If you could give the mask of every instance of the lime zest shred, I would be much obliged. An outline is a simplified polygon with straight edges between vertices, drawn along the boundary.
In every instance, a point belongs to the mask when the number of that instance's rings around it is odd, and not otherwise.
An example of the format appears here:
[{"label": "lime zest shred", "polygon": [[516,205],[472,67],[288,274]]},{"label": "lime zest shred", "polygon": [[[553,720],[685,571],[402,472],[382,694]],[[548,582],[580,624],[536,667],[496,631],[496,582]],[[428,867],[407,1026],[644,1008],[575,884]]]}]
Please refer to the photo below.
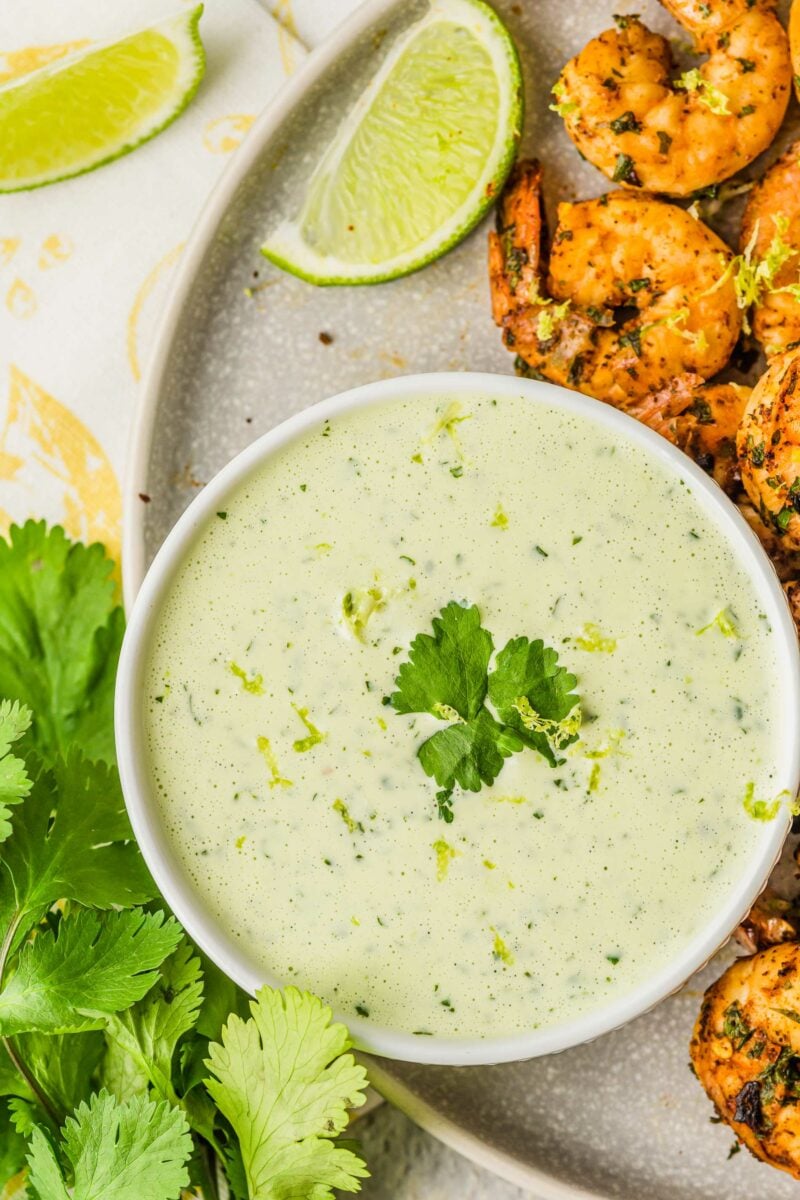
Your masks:
[{"label": "lime zest shred", "polygon": [[599,788],[601,773],[601,767],[599,762],[594,762],[589,776],[588,787],[588,791],[591,793],[595,793]]},{"label": "lime zest shred", "polygon": [[491,799],[497,803],[509,803],[515,805],[520,805],[527,802],[527,797],[522,795],[502,795],[498,796],[492,796]]},{"label": "lime zest shred", "polygon": [[438,702],[433,705],[432,713],[436,716],[443,720],[458,724],[466,724],[465,720],[457,710],[448,704]]},{"label": "lime zest shred", "polygon": [[695,636],[699,636],[716,627],[722,635],[729,639],[741,639],[742,635],[729,609],[726,607],[719,611],[709,623],[697,630]]},{"label": "lime zest shred", "polygon": [[439,839],[431,845],[436,855],[436,873],[437,879],[440,883],[446,878],[451,863],[456,857],[460,856],[461,852],[454,848],[445,839]]},{"label": "lime zest shred", "polygon": [[490,926],[490,930],[494,936],[492,953],[494,958],[503,963],[504,967],[512,966],[515,962],[515,958],[505,942],[494,926]]},{"label": "lime zest shred", "polygon": [[237,850],[241,850],[246,842],[246,835],[242,835],[237,837],[235,841],[235,846]]},{"label": "lime zest shred", "polygon": [[491,870],[495,870],[497,864],[488,859],[483,859],[482,864],[486,869]]},{"label": "lime zest shred", "polygon": [[348,830],[352,834],[359,832],[364,832],[364,827],[362,823],[354,819],[351,815],[348,807],[343,800],[337,798],[332,805],[332,809],[340,815]]},{"label": "lime zest shred", "polygon": [[674,327],[684,323],[689,318],[690,312],[689,307],[683,307],[665,314],[664,316],[652,322],[644,324],[640,327],[640,334],[644,334],[657,327]]},{"label": "lime zest shred", "polygon": [[[546,302],[553,307],[545,307],[538,315],[536,331],[537,339],[541,342],[547,342],[552,338],[558,324],[564,319],[571,305],[571,301],[567,300],[556,306],[551,300]],[[545,303],[540,299],[537,303]]]},{"label": "lime zest shred", "polygon": [[282,776],[280,772],[277,760],[271,745],[270,739],[260,735],[257,739],[257,748],[264,758],[270,773],[269,787],[273,788],[277,786],[285,787],[289,787],[293,786],[292,781]]},{"label": "lime zest shred", "polygon": [[610,730],[607,738],[606,745],[590,750],[583,750],[583,757],[592,760],[598,760],[607,758],[616,755],[624,757],[629,757],[626,751],[621,749],[621,744],[626,735],[626,731],[623,729]]},{"label": "lime zest shred", "polygon": [[533,708],[527,697],[523,695],[515,700],[512,707],[519,715],[522,724],[527,730],[544,734],[553,749],[562,749],[580,731],[582,716],[580,704],[575,704],[566,717],[558,720],[543,717]]},{"label": "lime zest shred", "polygon": [[386,607],[388,597],[384,589],[377,585],[377,581],[369,588],[358,588],[348,591],[342,599],[342,615],[347,625],[356,639],[362,643],[366,643],[366,631],[368,622],[373,615]]},{"label": "lime zest shred", "polygon": [[436,441],[442,433],[446,434],[452,442],[460,463],[466,463],[466,459],[456,427],[461,423],[471,419],[471,413],[464,413],[460,401],[454,400],[449,403],[434,424],[428,434],[423,440],[423,445],[429,445]]},{"label": "lime zest shred", "polygon": [[745,811],[752,819],[763,822],[773,821],[778,814],[784,800],[791,799],[791,793],[787,790],[780,792],[776,798],[770,801],[754,799],[755,787],[754,782],[748,782],[742,803]]},{"label": "lime zest shred", "polygon": [[787,232],[789,221],[783,214],[774,214],[775,232],[763,258],[759,260],[755,255],[755,248],[759,235],[760,221],[755,221],[750,238],[742,253],[735,256],[726,263],[724,257],[719,256],[723,269],[721,276],[703,296],[710,295],[732,278],[738,307],[744,312],[743,329],[745,333],[751,332],[746,313],[748,309],[762,302],[765,292],[779,292],[788,291],[796,295],[793,289],[799,285],[790,285],[786,288],[774,288],[774,282],[781,268],[797,251],[783,239],[783,235]]},{"label": "lime zest shred", "polygon": [[552,103],[548,106],[550,110],[556,113],[562,118],[572,112],[578,111],[579,107],[578,103],[574,101],[565,100],[566,88],[564,81],[560,79],[555,83],[551,89],[551,94],[555,97],[556,103]]},{"label": "lime zest shred", "polygon": [[582,634],[576,637],[574,641],[578,648],[591,653],[613,653],[617,647],[617,639],[603,635],[598,625],[592,622],[586,622],[583,626]]},{"label": "lime zest shred", "polygon": [[731,115],[728,96],[704,78],[699,68],[693,68],[683,73],[673,84],[678,89],[698,93],[698,101],[718,115]]},{"label": "lime zest shred", "polygon": [[228,662],[228,669],[234,676],[240,680],[245,691],[255,695],[261,695],[264,691],[262,674],[256,672],[251,676],[241,667],[233,661]]},{"label": "lime zest shred", "polygon": [[319,730],[308,718],[308,708],[298,706],[292,702],[292,707],[297,715],[308,731],[308,736],[297,740],[293,744],[293,748],[296,752],[301,753],[307,752],[317,745],[323,742],[326,738],[327,734]]},{"label": "lime zest shred", "polygon": [[778,273],[782,267],[790,258],[798,253],[796,249],[783,239],[789,227],[789,219],[783,214],[779,213],[773,215],[772,219],[775,226],[775,231],[766,253],[758,266],[766,288],[771,290]]},{"label": "lime zest shred", "polygon": [[492,527],[498,528],[503,530],[507,529],[509,523],[509,519],[501,504],[498,504],[493,518],[490,523]]}]

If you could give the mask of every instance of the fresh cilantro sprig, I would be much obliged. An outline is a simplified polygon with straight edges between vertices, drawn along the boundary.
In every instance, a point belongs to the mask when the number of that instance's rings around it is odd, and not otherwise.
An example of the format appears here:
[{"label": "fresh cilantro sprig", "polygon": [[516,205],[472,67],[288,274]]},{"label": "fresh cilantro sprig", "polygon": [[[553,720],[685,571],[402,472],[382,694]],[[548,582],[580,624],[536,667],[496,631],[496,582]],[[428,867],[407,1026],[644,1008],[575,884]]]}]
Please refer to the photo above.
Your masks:
[{"label": "fresh cilantro sprig", "polygon": [[117,662],[124,629],[124,615],[116,600],[114,565],[99,544],[87,546],[69,541],[60,527],[47,528],[44,522],[31,522],[11,528],[8,541],[0,540],[0,695],[25,705],[32,715],[31,743],[46,760],[77,745],[88,759],[114,763],[113,698]]},{"label": "fresh cilantro sprig", "polygon": [[493,668],[488,670],[495,647],[491,633],[483,627],[477,606],[450,602],[432,622],[433,634],[421,633],[411,643],[408,661],[401,666],[390,702],[398,714],[427,713],[446,723],[419,746],[417,754],[425,773],[440,785],[436,797],[439,816],[448,823],[453,821],[452,797],[456,786],[473,793],[494,782],[508,757],[528,747],[540,753],[553,768],[560,763],[559,752],[577,739],[580,722],[580,699],[574,692],[576,677],[559,665],[557,652],[538,639],[514,638],[496,655]]},{"label": "fresh cilantro sprig", "polygon": [[312,995],[262,991],[248,1021],[245,995],[194,947],[162,904],[133,839],[114,764],[113,685],[124,620],[115,600],[114,567],[101,547],[70,543],[62,531],[31,522],[0,543],[0,1192],[10,1182],[33,1200],[171,1200],[190,1195],[209,1200],[288,1200],[288,1196],[330,1197],[332,1188],[357,1190],[366,1168],[356,1152],[337,1140],[347,1121],[346,1107],[362,1103],[363,1072],[352,1061],[346,1032]]},{"label": "fresh cilantro sprig", "polygon": [[40,1200],[142,1200],[172,1200],[191,1182],[186,1164],[192,1149],[187,1123],[180,1111],[164,1103],[154,1103],[144,1094],[119,1104],[107,1091],[101,1091],[66,1121],[63,1132],[63,1155],[69,1170],[69,1186],[62,1163],[44,1132],[38,1127],[33,1131],[29,1156],[29,1183]]},{"label": "fresh cilantro sprig", "polygon": [[22,737],[30,726],[30,713],[28,709],[16,702],[3,699],[0,703],[0,841],[4,841],[11,832],[10,818],[11,810],[9,806],[19,803],[30,791],[31,783],[23,760],[11,752],[14,743]]},{"label": "fresh cilantro sprig", "polygon": [[333,1188],[351,1193],[360,1190],[359,1180],[368,1174],[359,1156],[336,1140],[348,1123],[348,1111],[365,1103],[366,1073],[349,1052],[352,1044],[345,1026],[331,1022],[331,1011],[316,998],[289,986],[282,994],[264,987],[252,1003],[249,1021],[233,1015],[223,1031],[221,1043],[210,1045],[208,1090],[237,1135],[250,1197],[254,1200],[281,1200],[285,1197],[312,1197],[316,1200],[333,1200]]}]

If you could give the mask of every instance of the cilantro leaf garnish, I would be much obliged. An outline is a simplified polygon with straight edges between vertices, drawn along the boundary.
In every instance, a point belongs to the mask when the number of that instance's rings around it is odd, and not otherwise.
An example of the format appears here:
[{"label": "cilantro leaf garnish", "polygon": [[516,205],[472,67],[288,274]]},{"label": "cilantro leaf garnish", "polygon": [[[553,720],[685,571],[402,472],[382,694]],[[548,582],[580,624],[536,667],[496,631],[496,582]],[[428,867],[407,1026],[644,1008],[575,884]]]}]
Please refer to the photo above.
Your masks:
[{"label": "cilantro leaf garnish", "polygon": [[0,1036],[13,1036],[23,1032],[64,1033],[101,1025],[105,1014],[112,1014],[139,1001],[157,980],[157,968],[173,949],[181,935],[180,927],[171,918],[164,922],[163,913],[145,914],[141,910],[112,912],[102,916],[85,909],[59,921],[58,936],[44,931],[23,946],[14,974],[0,993]]},{"label": "cilantro leaf garnish", "polygon": [[19,740],[29,727],[31,714],[28,709],[16,702],[3,699],[0,703],[0,842],[4,841],[11,833],[11,825],[9,820],[11,813],[9,806],[19,803],[30,791],[31,784],[24,761],[11,753],[12,745]]},{"label": "cilantro leaf garnish", "polygon": [[122,609],[116,605],[113,566],[99,543],[88,547],[68,540],[60,526],[47,530],[44,522],[29,521],[22,527],[12,526],[8,542],[0,538],[0,695],[25,704],[34,715],[29,740],[46,760],[77,742],[88,759],[114,762],[113,715],[114,680],[124,624]]},{"label": "cilantro leaf garnish", "polygon": [[480,613],[475,605],[467,607],[451,601],[433,621],[434,636],[420,633],[412,642],[407,663],[402,665],[396,681],[398,690],[390,697],[397,713],[412,713],[427,712],[438,717],[443,710],[451,709],[466,722],[475,717],[481,708],[487,691],[487,670],[493,647],[492,635],[481,627]]},{"label": "cilantro leaf garnish", "polygon": [[494,669],[489,678],[489,697],[501,720],[514,731],[523,743],[543,755],[551,766],[559,765],[556,752],[577,740],[580,717],[579,698],[573,691],[577,681],[575,676],[558,664],[558,654],[539,639],[532,641],[525,637],[511,639],[497,657]]},{"label": "cilantro leaf garnish", "polygon": [[28,1159],[30,1185],[42,1200],[149,1200],[173,1200],[190,1181],[186,1166],[192,1147],[186,1120],[180,1111],[162,1102],[154,1103],[144,1094],[120,1104],[106,1091],[101,1091],[77,1109],[75,1116],[68,1119],[63,1129],[63,1148],[74,1182],[69,1188],[63,1170],[49,1139],[39,1128],[34,1129]]},{"label": "cilantro leaf garnish", "polygon": [[347,1052],[352,1044],[345,1026],[331,1022],[331,1011],[315,997],[289,986],[283,993],[264,987],[251,1004],[251,1018],[246,1021],[232,1015],[223,1031],[221,1042],[210,1045],[208,1065],[212,1075],[205,1086],[238,1137],[247,1181],[248,1194],[261,1200],[313,1196],[315,1200],[333,1200],[333,1188],[351,1192],[359,1190],[359,1180],[368,1174],[360,1157],[335,1140],[348,1124],[347,1108],[363,1105],[366,1073]]},{"label": "cilantro leaf garnish", "polygon": [[418,757],[426,773],[434,778],[441,788],[448,790],[458,784],[463,790],[478,792],[483,784],[492,784],[502,768],[505,758],[522,748],[522,742],[513,731],[497,722],[487,709],[482,708],[474,720],[453,724],[435,733],[419,748]]},{"label": "cilantro leaf garnish", "polygon": [[[494,647],[492,634],[482,627],[478,607],[450,602],[432,622],[434,635],[420,634],[411,643],[408,661],[401,666],[390,702],[398,714],[427,713],[450,723],[421,744],[416,753],[424,770],[440,786],[435,798],[440,818],[449,823],[453,820],[452,798],[455,786],[475,792],[495,781],[506,758],[528,747],[539,752],[553,768],[560,763],[556,753],[577,739],[580,722],[579,696],[573,692],[577,679],[558,663],[557,651],[524,637],[514,638],[497,654],[493,670],[488,670]],[[494,706],[494,714],[487,706],[487,699]]]}]

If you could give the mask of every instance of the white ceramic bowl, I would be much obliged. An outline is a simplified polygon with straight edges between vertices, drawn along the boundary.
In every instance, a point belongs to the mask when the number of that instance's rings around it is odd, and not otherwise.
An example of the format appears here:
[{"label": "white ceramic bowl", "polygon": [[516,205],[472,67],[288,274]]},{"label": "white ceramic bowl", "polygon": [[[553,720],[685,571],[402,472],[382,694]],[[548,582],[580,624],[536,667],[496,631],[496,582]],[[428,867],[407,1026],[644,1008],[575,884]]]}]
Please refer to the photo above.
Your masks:
[{"label": "white ceramic bowl", "polygon": [[[416,394],[469,397],[477,393],[522,396],[598,421],[619,437],[638,445],[675,476],[689,483],[697,500],[725,536],[754,583],[778,643],[782,677],[763,681],[781,695],[781,760],[776,766],[777,787],[796,795],[800,773],[800,660],[795,629],[779,580],[754,534],[729,499],[690,459],[657,434],[608,405],[546,383],[486,374],[451,373],[401,377],[360,387],[317,404],[274,428],[233,459],[197,496],[169,534],[149,570],[132,610],[120,660],[116,693],[116,737],[122,785],[133,828],[146,861],[167,902],[199,946],[242,987],[253,994],[262,983],[282,984],[264,973],[238,941],[225,935],[204,909],[185,873],[171,854],[145,766],[141,701],[148,644],[163,598],[194,537],[210,515],[221,508],[229,492],[283,446],[326,420],[360,407],[383,404]],[[786,810],[777,819],[753,833],[759,842],[749,870],[700,934],[675,958],[629,994],[570,1021],[511,1036],[476,1038],[415,1037],[356,1017],[346,1019],[358,1047],[404,1061],[458,1065],[498,1063],[525,1059],[566,1049],[614,1029],[646,1011],[680,987],[723,944],[763,888],[778,857],[790,824]]]}]

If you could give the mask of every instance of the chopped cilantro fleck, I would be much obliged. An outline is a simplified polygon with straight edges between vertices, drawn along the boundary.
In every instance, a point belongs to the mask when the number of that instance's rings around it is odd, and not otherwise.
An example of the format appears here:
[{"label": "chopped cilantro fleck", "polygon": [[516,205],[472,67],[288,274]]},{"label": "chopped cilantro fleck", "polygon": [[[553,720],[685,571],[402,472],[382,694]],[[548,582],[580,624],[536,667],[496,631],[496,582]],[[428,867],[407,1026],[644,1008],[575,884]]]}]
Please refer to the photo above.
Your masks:
[{"label": "chopped cilantro fleck", "polygon": [[633,159],[628,155],[621,153],[617,155],[615,167],[612,176],[612,180],[617,183],[626,182],[633,186],[641,187],[641,182],[636,172]]},{"label": "chopped cilantro fleck", "polygon": [[613,133],[617,135],[626,132],[640,132],[642,127],[640,122],[636,119],[635,114],[631,111],[627,111],[610,122],[610,127]]}]

